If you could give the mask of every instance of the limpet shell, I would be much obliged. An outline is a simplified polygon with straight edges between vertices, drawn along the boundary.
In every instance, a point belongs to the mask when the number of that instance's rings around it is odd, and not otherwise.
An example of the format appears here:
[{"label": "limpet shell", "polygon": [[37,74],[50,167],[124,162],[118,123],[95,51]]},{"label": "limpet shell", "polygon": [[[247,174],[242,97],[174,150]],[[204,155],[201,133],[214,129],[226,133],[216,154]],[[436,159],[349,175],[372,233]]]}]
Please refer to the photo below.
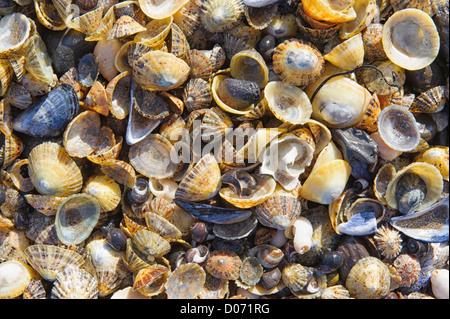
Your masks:
[{"label": "limpet shell", "polygon": [[435,146],[429,148],[426,150],[419,153],[414,159],[415,162],[425,162],[431,164],[437,168],[441,173],[444,180],[449,181],[449,147],[445,146]]},{"label": "limpet shell", "polygon": [[57,274],[53,287],[51,291],[51,299],[97,299],[98,295],[97,280],[90,273],[83,269],[77,268],[66,268]]},{"label": "limpet shell", "polygon": [[0,264],[0,299],[10,299],[18,297],[24,292],[27,286],[31,281],[34,276],[33,271],[30,266],[20,261],[13,260],[9,260],[4,262]]},{"label": "limpet shell", "polygon": [[137,291],[144,295],[148,297],[157,295],[163,291],[164,291],[164,285],[168,278],[170,274],[170,270],[166,267],[161,265],[155,265],[147,268],[140,269],[135,276],[133,286],[133,290]]},{"label": "limpet shell", "polygon": [[157,2],[149,0],[139,0],[139,6],[144,13],[149,17],[153,19],[163,19],[173,15],[177,11],[189,1],[187,0],[170,0],[161,2]]},{"label": "limpet shell", "polygon": [[213,276],[217,278],[232,280],[235,280],[239,278],[239,272],[242,265],[242,261],[236,253],[227,251],[222,251],[216,250],[211,252],[209,257],[206,262],[205,267],[206,271]]},{"label": "limpet shell", "polygon": [[196,263],[188,263],[180,266],[171,273],[165,284],[165,290],[169,299],[194,299],[197,297],[204,285],[206,280],[206,273],[204,269]]}]

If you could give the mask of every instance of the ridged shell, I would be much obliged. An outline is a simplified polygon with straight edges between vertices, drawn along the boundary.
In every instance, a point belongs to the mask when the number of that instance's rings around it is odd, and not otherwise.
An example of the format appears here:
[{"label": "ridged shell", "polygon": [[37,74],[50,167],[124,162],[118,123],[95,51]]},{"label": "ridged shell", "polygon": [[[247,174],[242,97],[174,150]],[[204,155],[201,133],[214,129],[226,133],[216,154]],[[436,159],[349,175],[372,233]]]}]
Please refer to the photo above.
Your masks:
[{"label": "ridged shell", "polygon": [[212,32],[220,32],[228,30],[236,25],[242,17],[244,10],[244,6],[242,0],[234,0],[230,1],[218,0],[207,0],[203,5],[203,13],[201,17],[202,23],[206,29]]},{"label": "ridged shell", "polygon": [[159,48],[163,44],[165,39],[171,30],[171,26],[173,21],[173,17],[168,17],[168,18],[152,20],[144,26],[146,30],[137,34],[134,38],[134,42],[138,43],[142,43],[154,49]]},{"label": "ridged shell", "polygon": [[76,194],[66,197],[58,207],[55,219],[55,226],[58,237],[63,244],[70,245],[77,245],[84,241],[91,233],[99,220],[100,214],[100,206],[97,200],[92,196],[85,194]]},{"label": "ridged shell", "polygon": [[263,30],[270,24],[277,14],[278,8],[277,6],[263,7],[252,7],[248,5],[244,7],[244,13],[246,20],[249,25],[255,29],[259,30]]},{"label": "ridged shell", "polygon": [[186,62],[172,54],[158,50],[156,51],[151,51],[145,54],[133,63],[133,75],[137,83],[143,87],[152,90],[167,91],[178,87],[186,81],[189,75],[190,70],[189,66]]},{"label": "ridged shell", "polygon": [[87,93],[84,102],[88,109],[90,109],[104,116],[108,116],[109,110],[107,99],[107,94],[104,86],[99,81],[95,81]]},{"label": "ridged shell", "polygon": [[330,22],[335,23],[341,23],[353,20],[356,18],[356,13],[353,7],[354,1],[343,1],[339,3],[321,0],[302,0],[303,5],[303,9],[306,14],[317,20]]},{"label": "ridged shell", "polygon": [[426,13],[420,10],[412,8],[408,8],[396,12],[388,18],[383,28],[383,36],[382,40],[385,53],[392,62],[407,70],[417,70],[425,67],[432,63],[439,53],[439,35],[436,26],[430,16]]},{"label": "ridged shell", "polygon": [[259,222],[265,226],[277,229],[285,229],[290,226],[301,213],[301,204],[295,197],[291,196],[278,196],[274,195],[276,196],[272,196],[262,203],[257,205],[253,209]]},{"label": "ridged shell", "polygon": [[119,184],[115,182],[112,178],[105,175],[94,175],[89,177],[81,191],[86,194],[90,195],[96,198],[100,207],[100,212],[108,212],[113,210],[119,205],[121,198],[121,190]]},{"label": "ridged shell", "polygon": [[328,53],[323,56],[323,58],[338,67],[344,70],[351,70],[362,65],[364,60],[364,47],[361,33],[357,33],[357,34],[347,39],[343,42],[337,45]]},{"label": "ridged shell", "polygon": [[155,213],[149,211],[145,213],[145,219],[148,229],[158,234],[164,238],[169,239],[180,238],[182,235],[181,231],[166,218],[156,213]]},{"label": "ridged shell", "polygon": [[32,279],[25,289],[22,296],[23,299],[47,299],[47,295],[41,280]]},{"label": "ridged shell", "polygon": [[390,287],[390,272],[387,266],[380,260],[374,257],[367,257],[360,260],[353,266],[348,275],[344,286],[349,290],[351,296],[357,299],[380,299],[384,297],[388,294]]},{"label": "ridged shell", "polygon": [[382,40],[382,36],[383,24],[379,23],[371,23],[362,31],[362,35],[364,46],[365,53],[364,56],[367,61],[382,60],[386,60],[387,58],[383,48]]},{"label": "ridged shell", "polygon": [[199,201],[208,199],[216,195],[219,191],[221,184],[220,180],[221,178],[221,174],[219,166],[213,155],[209,153],[201,158],[190,170],[185,177],[181,180],[175,193],[175,198],[177,199],[191,201]]},{"label": "ridged shell", "polygon": [[436,86],[424,92],[415,98],[409,109],[411,112],[428,113],[433,113],[442,111],[445,105],[448,94],[446,87],[442,86]]},{"label": "ridged shell", "polygon": [[441,173],[444,180],[449,181],[449,147],[445,146],[435,146],[429,148],[426,150],[419,153],[414,159],[415,162],[423,162],[428,163],[436,167]]},{"label": "ridged shell", "polygon": [[138,250],[139,249],[142,253],[151,256],[156,257],[160,257],[166,254],[170,251],[170,245],[168,241],[156,233],[146,229],[140,229],[133,234],[132,241]]},{"label": "ridged shell", "polygon": [[210,105],[213,99],[210,86],[208,82],[201,78],[195,78],[189,80],[184,88],[183,95],[183,99],[186,109],[191,112],[198,109],[208,108]]},{"label": "ridged shell", "polygon": [[240,280],[242,280],[245,284],[250,285],[254,285],[258,283],[263,273],[263,268],[258,258],[249,256],[251,257],[247,257],[243,260],[242,265],[240,269]]},{"label": "ridged shell", "polygon": [[43,214],[49,216],[55,215],[58,207],[65,198],[66,197],[62,197],[49,195],[26,194],[24,196],[28,203],[30,205],[38,212]]},{"label": "ridged shell", "polygon": [[111,30],[109,32],[107,39],[108,40],[125,37],[133,35],[137,33],[145,32],[147,29],[134,19],[128,15],[124,15],[117,19],[114,23]]},{"label": "ridged shell", "polygon": [[157,295],[164,291],[164,285],[168,278],[170,274],[169,269],[161,265],[150,266],[150,267],[139,270],[135,276],[133,285],[133,289],[148,297]]},{"label": "ridged shell", "polygon": [[168,299],[194,299],[197,297],[204,285],[206,280],[206,272],[202,267],[195,263],[188,263],[178,267],[178,268],[173,271],[165,284],[165,289]]},{"label": "ridged shell", "polygon": [[76,252],[53,245],[46,245],[36,244],[26,248],[24,252],[26,254],[28,263],[46,280],[53,282],[55,279],[58,273],[69,267],[79,267],[84,264],[84,260],[82,256]]},{"label": "ridged shell", "polygon": [[98,137],[100,126],[100,116],[98,113],[91,111],[84,111],[75,117],[68,125],[64,133],[63,138],[64,146],[68,154],[72,157],[86,157],[96,150],[98,142]]},{"label": "ridged shell", "polygon": [[255,229],[258,223],[256,217],[251,216],[244,220],[229,224],[217,224],[217,223],[213,225],[213,231],[214,235],[222,239],[229,240],[235,240],[244,238],[250,235]]},{"label": "ridged shell", "polygon": [[132,187],[136,182],[136,174],[134,168],[128,163],[120,160],[114,159],[108,159],[110,160],[103,161],[100,166],[101,172],[110,177],[120,184],[124,185],[128,187]]},{"label": "ridged shell", "polygon": [[0,299],[10,299],[18,297],[24,292],[27,286],[32,280],[32,276],[34,277],[32,269],[26,264],[22,262],[14,260],[9,260],[11,261],[6,261],[0,264]]},{"label": "ridged shell", "polygon": [[356,18],[353,20],[344,23],[340,28],[339,34],[342,39],[347,39],[359,33],[369,25],[377,14],[379,14],[379,10],[376,1],[372,0],[358,0],[354,2],[353,8],[356,13]]},{"label": "ridged shell", "polygon": [[35,147],[31,152],[28,159],[29,161],[28,167],[29,171],[29,175],[37,191],[43,195],[66,196],[80,192],[83,182],[81,171],[65,150],[64,148],[57,144],[52,142],[45,142]]},{"label": "ridged shell", "polygon": [[289,288],[292,293],[298,297],[303,298],[314,298],[320,295],[323,290],[326,286],[325,275],[322,274],[314,268],[309,267],[305,267],[298,263],[290,263],[284,267],[282,271],[282,280],[285,285]]},{"label": "ridged shell", "polygon": [[242,265],[242,261],[238,255],[234,252],[222,251],[217,250],[212,252],[206,262],[205,268],[208,273],[217,278],[232,280],[235,280],[239,278],[239,272]]},{"label": "ridged shell", "polygon": [[295,39],[291,39],[283,42],[274,49],[273,58],[273,70],[278,76],[282,80],[289,84],[296,86],[305,86],[317,80],[324,70],[324,60],[320,51],[311,44]]},{"label": "ridged shell", "polygon": [[77,268],[66,268],[57,274],[53,287],[51,291],[51,299],[97,299],[98,295],[97,280],[89,273],[85,270]]}]

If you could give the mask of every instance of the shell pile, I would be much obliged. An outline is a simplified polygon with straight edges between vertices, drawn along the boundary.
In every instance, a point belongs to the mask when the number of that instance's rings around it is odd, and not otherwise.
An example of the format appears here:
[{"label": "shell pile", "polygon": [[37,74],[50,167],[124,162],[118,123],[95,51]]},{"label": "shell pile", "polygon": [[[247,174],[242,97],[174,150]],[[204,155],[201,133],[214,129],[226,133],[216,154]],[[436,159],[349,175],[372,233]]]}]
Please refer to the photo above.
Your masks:
[{"label": "shell pile", "polygon": [[49,299],[235,298],[302,299],[400,299],[429,298],[448,299],[449,181],[448,96],[449,0],[165,0],[0,0],[0,298]]}]

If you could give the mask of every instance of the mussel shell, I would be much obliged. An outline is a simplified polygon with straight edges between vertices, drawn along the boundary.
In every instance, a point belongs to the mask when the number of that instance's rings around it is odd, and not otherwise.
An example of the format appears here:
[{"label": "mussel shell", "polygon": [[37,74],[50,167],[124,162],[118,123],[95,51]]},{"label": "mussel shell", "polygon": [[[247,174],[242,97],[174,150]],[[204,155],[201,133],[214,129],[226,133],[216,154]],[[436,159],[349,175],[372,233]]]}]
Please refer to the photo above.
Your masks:
[{"label": "mussel shell", "polygon": [[81,84],[87,87],[91,87],[97,79],[99,72],[99,65],[97,57],[90,53],[83,56],[79,61],[77,71],[78,69],[79,79]]},{"label": "mussel shell", "polygon": [[185,201],[174,199],[173,201],[181,208],[192,215],[193,217],[204,221],[209,222],[216,224],[231,224],[245,220],[251,216],[252,212],[249,210],[242,210],[232,209],[208,205],[207,204],[197,203]]},{"label": "mussel shell", "polygon": [[56,215],[55,222],[55,226],[58,237],[61,241],[63,243],[67,245],[75,245],[79,244],[89,236],[99,220],[100,214],[100,206],[97,200],[93,196],[85,194],[75,194],[66,198],[59,206]]},{"label": "mussel shell", "polygon": [[13,130],[24,133],[33,137],[43,138],[54,137],[63,133],[66,127],[78,111],[79,106],[79,102],[77,94],[73,87],[67,84],[62,84],[49,92],[41,101],[25,110],[16,117],[13,122]]},{"label": "mussel shell", "polygon": [[426,242],[447,242],[449,239],[449,197],[421,211],[401,216],[391,218],[390,222],[392,226],[409,237]]}]

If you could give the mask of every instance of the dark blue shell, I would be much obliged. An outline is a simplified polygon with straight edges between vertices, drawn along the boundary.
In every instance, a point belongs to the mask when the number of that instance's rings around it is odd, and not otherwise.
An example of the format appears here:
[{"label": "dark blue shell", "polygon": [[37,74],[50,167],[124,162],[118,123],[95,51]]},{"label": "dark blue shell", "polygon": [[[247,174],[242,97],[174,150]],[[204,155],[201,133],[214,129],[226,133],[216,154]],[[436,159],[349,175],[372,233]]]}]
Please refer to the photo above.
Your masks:
[{"label": "dark blue shell", "polygon": [[55,137],[62,134],[69,123],[78,112],[79,104],[79,100],[76,92],[74,88],[67,84],[61,84],[52,90],[37,103],[31,106],[18,115],[13,121],[13,130],[38,138],[44,138]]},{"label": "dark blue shell", "polygon": [[229,224],[234,223],[245,220],[251,216],[252,212],[248,210],[243,211],[232,209],[218,207],[205,204],[196,203],[190,202],[174,199],[174,203],[195,218],[208,222],[216,224]]}]

